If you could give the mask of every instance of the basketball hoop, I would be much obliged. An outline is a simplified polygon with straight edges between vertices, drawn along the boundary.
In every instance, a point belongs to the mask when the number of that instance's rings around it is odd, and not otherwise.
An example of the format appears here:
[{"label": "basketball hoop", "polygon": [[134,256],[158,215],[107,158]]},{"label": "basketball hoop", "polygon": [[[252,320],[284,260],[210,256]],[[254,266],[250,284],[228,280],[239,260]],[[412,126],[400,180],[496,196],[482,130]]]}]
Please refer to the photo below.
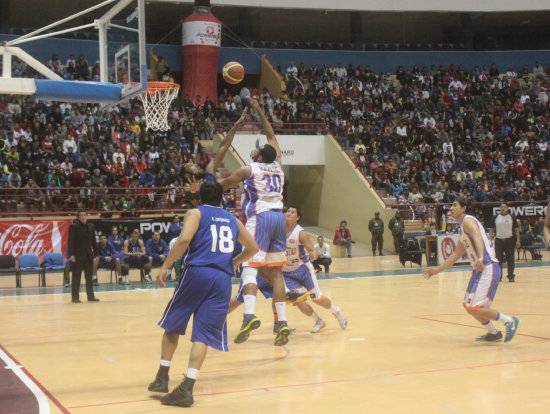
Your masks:
[{"label": "basketball hoop", "polygon": [[156,81],[147,83],[147,90],[144,91],[138,96],[143,105],[146,119],[146,129],[165,131],[169,130],[168,119],[168,111],[171,103],[178,94],[180,85],[170,82],[160,82]]}]

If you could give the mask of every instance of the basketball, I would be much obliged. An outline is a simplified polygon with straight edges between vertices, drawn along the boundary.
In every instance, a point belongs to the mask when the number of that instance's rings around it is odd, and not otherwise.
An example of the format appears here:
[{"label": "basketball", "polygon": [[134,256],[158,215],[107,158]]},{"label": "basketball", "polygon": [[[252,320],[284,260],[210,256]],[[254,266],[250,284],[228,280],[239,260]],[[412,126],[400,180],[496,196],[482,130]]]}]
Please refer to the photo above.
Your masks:
[{"label": "basketball", "polygon": [[232,61],[227,63],[223,68],[223,77],[226,82],[230,84],[237,84],[243,80],[245,74],[244,67],[240,63]]}]

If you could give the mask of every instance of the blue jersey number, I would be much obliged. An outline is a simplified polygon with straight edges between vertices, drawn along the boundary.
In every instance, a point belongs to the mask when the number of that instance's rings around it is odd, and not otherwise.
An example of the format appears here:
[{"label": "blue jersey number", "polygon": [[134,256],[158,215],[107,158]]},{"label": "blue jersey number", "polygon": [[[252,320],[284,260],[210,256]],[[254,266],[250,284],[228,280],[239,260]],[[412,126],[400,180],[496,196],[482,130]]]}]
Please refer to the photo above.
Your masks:
[{"label": "blue jersey number", "polygon": [[216,252],[218,251],[222,253],[233,253],[234,249],[233,235],[230,227],[226,226],[220,226],[219,229],[216,225],[212,224],[210,227],[211,230],[212,240],[211,252]]},{"label": "blue jersey number", "polygon": [[266,191],[280,193],[281,191],[281,180],[282,182],[280,175],[276,174],[272,175],[264,174],[262,178],[266,183]]}]

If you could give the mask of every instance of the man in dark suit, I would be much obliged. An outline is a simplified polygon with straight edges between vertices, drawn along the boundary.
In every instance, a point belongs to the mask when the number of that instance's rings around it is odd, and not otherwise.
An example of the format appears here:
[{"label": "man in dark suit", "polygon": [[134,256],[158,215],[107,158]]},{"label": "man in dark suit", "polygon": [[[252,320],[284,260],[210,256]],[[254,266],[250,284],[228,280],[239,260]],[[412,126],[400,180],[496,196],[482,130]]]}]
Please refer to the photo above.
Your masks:
[{"label": "man in dark suit", "polygon": [[93,261],[98,259],[98,248],[95,236],[95,228],[93,224],[87,222],[88,217],[86,210],[80,209],[77,212],[77,220],[70,226],[68,244],[70,260],[72,264],[72,303],[80,303],[79,294],[82,270],[84,270],[86,285],[87,301],[99,301],[94,295],[92,278],[93,268]]}]

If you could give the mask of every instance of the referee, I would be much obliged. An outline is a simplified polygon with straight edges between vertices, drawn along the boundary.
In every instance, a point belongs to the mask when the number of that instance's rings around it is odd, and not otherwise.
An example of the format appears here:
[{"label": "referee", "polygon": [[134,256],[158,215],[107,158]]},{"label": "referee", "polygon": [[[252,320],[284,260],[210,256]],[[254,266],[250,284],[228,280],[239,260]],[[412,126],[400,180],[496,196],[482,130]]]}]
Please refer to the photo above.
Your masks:
[{"label": "referee", "polygon": [[507,268],[507,277],[510,283],[515,281],[514,269],[515,267],[515,254],[514,247],[520,249],[520,237],[518,224],[516,218],[510,214],[508,205],[503,201],[500,206],[500,213],[494,218],[494,228],[490,228],[490,237],[495,240],[495,252],[502,269],[504,262],[504,256],[506,256]]}]

